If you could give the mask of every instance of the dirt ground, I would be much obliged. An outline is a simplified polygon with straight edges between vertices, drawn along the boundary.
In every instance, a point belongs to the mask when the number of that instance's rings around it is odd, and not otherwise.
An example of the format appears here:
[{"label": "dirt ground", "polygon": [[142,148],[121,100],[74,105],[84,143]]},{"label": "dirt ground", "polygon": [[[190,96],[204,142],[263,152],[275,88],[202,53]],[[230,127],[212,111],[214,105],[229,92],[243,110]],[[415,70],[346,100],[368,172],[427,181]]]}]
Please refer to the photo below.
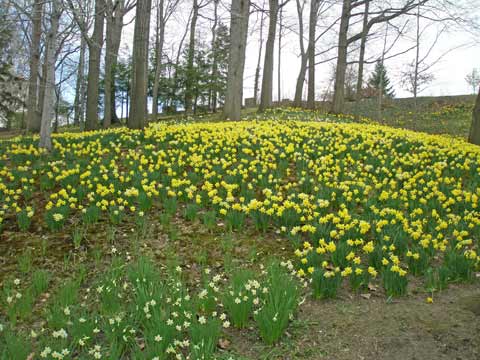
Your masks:
[{"label": "dirt ground", "polygon": [[338,299],[327,301],[308,300],[302,305],[298,318],[288,330],[287,339],[273,348],[264,348],[255,337],[238,337],[232,331],[232,339],[241,339],[246,341],[232,341],[233,352],[247,359],[308,359],[361,360],[374,359],[405,360],[476,360],[480,359],[480,288],[478,284],[450,286],[448,290],[436,295],[433,304],[427,304],[422,296],[411,295],[388,303],[383,296],[371,295],[370,300],[360,296],[350,296],[346,294]]},{"label": "dirt ground", "polygon": [[[263,344],[253,323],[245,330],[229,329],[217,353],[221,360],[294,359],[371,360],[378,359],[405,360],[480,360],[480,273],[473,284],[450,284],[447,290],[433,294],[433,304],[426,304],[427,294],[421,284],[411,284],[408,296],[388,300],[380,286],[367,293],[353,294],[347,289],[342,289],[336,300],[313,300],[307,289],[297,315],[280,343],[273,347],[268,347]],[[217,271],[225,271],[227,262],[233,267],[248,265],[253,266],[263,263],[270,257],[287,259],[292,257],[293,250],[286,240],[275,234],[262,235],[249,230],[236,233],[225,233],[222,223],[213,231],[208,231],[198,222],[188,223],[177,219],[173,221],[153,222],[149,228],[149,232],[141,242],[141,247],[155,257],[159,264],[165,263],[167,254],[172,253],[192,272],[194,279],[196,270],[203,264],[207,264]],[[99,269],[91,259],[98,245],[104,255],[112,245],[102,227],[91,228],[81,250],[73,250],[70,234],[21,234],[14,232],[4,232],[0,239],[0,283],[3,276],[16,274],[18,260],[25,248],[29,247],[33,249],[35,268],[44,268],[52,272],[59,281],[68,275],[72,261],[83,263],[95,274]],[[127,225],[116,229],[115,246],[122,250],[129,250],[132,242],[131,228]],[[39,245],[45,239],[48,247],[43,255]],[[70,259],[68,263],[64,263],[66,253]]]}]

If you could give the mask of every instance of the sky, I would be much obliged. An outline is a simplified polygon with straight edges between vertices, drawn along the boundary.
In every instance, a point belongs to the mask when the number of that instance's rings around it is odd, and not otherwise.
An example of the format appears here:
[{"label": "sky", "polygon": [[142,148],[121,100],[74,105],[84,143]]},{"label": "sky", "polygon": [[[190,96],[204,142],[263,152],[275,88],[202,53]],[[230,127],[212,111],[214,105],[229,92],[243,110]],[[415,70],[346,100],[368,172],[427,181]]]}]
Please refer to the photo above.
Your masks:
[{"label": "sky", "polygon": [[[438,96],[471,94],[472,90],[465,80],[466,75],[476,68],[480,68],[480,43],[467,28],[448,25],[430,52],[430,47],[435,41],[437,34],[444,25],[422,20],[420,26],[422,30],[420,53],[421,58],[429,51],[425,64],[436,63],[429,71],[435,79],[421,92],[419,96]],[[283,15],[284,30],[282,40],[281,71],[281,99],[293,99],[300,64],[299,53],[298,21],[295,0],[291,0],[284,8]],[[254,77],[259,51],[260,13],[254,11],[250,18],[246,62],[244,76],[244,97],[253,97]],[[408,97],[412,95],[402,87],[402,73],[415,56],[415,51],[414,50],[384,61],[397,97]],[[167,51],[176,52],[187,21],[192,1],[184,0],[181,9],[171,20],[166,29]],[[396,42],[389,54],[395,54],[413,46],[416,24],[414,16],[408,16],[393,24],[408,29],[405,36]],[[382,25],[372,29],[375,34],[367,45],[367,59],[375,60],[380,57],[384,44],[386,27]],[[316,65],[316,94],[318,99],[328,86],[332,73],[332,65],[335,61]],[[201,10],[204,16],[199,19],[197,38],[209,42],[211,9],[207,7]],[[340,8],[337,4],[320,16],[317,33],[330,24],[339,14]],[[337,26],[318,41],[317,52],[330,47],[337,42]],[[275,45],[274,87],[273,100],[277,100],[278,36]],[[133,23],[124,29],[123,42],[131,47],[133,36]],[[228,0],[220,5],[220,15],[224,22],[229,24]],[[391,26],[388,31],[387,42],[387,49],[397,36]],[[335,50],[324,56],[317,56],[317,62],[335,56]],[[308,25],[309,2],[308,0],[304,13],[304,23]],[[367,79],[374,66],[373,64],[365,66]],[[468,15],[480,25],[476,12]],[[352,26],[351,33],[355,33],[358,27]],[[264,35],[268,24],[268,16],[265,22]],[[263,0],[255,0],[260,6]],[[477,4],[480,8],[480,0],[474,0]],[[349,60],[354,60],[356,55],[349,57]]]}]

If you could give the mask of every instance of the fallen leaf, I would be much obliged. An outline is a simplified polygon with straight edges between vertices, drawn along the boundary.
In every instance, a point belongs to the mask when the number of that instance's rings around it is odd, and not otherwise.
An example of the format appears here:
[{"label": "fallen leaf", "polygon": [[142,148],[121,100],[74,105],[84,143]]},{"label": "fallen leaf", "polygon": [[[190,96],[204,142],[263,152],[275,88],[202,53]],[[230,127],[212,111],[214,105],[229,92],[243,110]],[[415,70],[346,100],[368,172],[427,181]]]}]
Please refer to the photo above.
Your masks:
[{"label": "fallen leaf", "polygon": [[360,295],[362,298],[369,299],[371,298],[371,294],[367,294],[369,293],[365,294],[362,294]]}]

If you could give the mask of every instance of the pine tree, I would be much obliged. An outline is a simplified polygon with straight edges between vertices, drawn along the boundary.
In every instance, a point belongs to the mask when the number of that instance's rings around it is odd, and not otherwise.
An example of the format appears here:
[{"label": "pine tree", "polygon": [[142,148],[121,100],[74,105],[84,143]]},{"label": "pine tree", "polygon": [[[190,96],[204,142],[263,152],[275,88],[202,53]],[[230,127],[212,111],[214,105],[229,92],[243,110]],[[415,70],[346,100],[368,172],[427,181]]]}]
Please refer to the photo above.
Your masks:
[{"label": "pine tree", "polygon": [[386,68],[381,61],[377,61],[375,68],[368,81],[369,87],[375,89],[377,93],[381,89],[385,97],[391,98],[395,97],[395,93],[392,86],[390,86],[390,80],[387,74]]}]

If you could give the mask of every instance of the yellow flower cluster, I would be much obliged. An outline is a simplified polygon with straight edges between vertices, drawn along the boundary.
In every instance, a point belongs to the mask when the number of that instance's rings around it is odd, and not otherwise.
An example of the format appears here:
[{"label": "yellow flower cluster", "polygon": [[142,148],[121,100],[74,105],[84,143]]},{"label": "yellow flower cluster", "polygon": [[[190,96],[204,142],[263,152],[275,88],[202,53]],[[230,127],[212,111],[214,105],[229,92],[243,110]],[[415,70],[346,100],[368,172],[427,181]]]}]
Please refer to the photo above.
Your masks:
[{"label": "yellow flower cluster", "polygon": [[385,266],[403,276],[418,263],[431,265],[434,258],[444,259],[450,251],[470,261],[472,268],[479,264],[480,212],[480,148],[458,140],[368,124],[338,124],[323,122],[282,121],[246,121],[238,122],[175,124],[156,123],[143,131],[119,128],[105,131],[54,135],[54,151],[48,154],[32,145],[36,139],[18,138],[0,143],[0,225],[15,226],[11,220],[19,209],[31,209],[62,226],[66,218],[77,217],[83,222],[128,212],[143,213],[156,206],[196,205],[199,213],[212,211],[235,227],[243,226],[245,217],[260,229],[278,228],[288,237],[305,245],[296,251],[303,274],[311,274],[326,261],[330,270],[339,267],[342,273],[377,275]]}]

